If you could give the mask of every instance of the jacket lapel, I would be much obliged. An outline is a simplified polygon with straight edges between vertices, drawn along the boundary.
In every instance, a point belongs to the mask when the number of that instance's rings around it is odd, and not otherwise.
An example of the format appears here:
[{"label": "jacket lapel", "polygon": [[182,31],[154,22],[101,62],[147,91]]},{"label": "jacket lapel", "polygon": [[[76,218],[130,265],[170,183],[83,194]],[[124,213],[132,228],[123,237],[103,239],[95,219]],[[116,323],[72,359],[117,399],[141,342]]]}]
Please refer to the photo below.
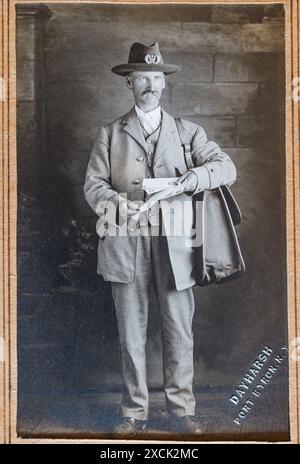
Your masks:
[{"label": "jacket lapel", "polygon": [[146,152],[146,147],[145,140],[142,129],[140,124],[134,107],[130,110],[130,111],[124,118],[122,122],[124,123],[123,130],[126,132],[138,143],[142,146],[142,147]]},{"label": "jacket lapel", "polygon": [[178,133],[176,125],[174,118],[167,113],[162,109],[162,120],[160,132],[158,140],[156,147],[154,159],[154,165],[161,158],[169,147],[178,141]]}]

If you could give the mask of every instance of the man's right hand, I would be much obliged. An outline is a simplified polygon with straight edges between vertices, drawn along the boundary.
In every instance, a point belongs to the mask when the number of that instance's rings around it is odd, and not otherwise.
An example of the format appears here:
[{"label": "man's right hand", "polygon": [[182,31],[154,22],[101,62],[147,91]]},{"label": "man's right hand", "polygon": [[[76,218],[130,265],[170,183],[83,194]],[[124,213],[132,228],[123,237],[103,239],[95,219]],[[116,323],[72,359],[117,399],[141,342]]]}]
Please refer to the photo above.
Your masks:
[{"label": "man's right hand", "polygon": [[123,199],[119,201],[119,216],[124,220],[129,218],[138,213],[139,209],[139,206],[134,202],[129,200]]}]

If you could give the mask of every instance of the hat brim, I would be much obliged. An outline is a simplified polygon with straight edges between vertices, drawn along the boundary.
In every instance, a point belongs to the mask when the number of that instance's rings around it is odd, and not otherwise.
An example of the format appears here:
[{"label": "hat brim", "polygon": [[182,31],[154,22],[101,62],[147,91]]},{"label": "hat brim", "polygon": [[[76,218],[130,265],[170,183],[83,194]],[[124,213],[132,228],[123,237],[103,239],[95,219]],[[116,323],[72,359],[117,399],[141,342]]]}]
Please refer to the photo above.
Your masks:
[{"label": "hat brim", "polygon": [[125,76],[132,72],[137,71],[163,72],[165,74],[172,74],[180,71],[181,67],[177,65],[167,64],[156,64],[150,65],[146,63],[128,63],[124,64],[118,65],[112,68],[111,71],[116,74],[121,76]]}]

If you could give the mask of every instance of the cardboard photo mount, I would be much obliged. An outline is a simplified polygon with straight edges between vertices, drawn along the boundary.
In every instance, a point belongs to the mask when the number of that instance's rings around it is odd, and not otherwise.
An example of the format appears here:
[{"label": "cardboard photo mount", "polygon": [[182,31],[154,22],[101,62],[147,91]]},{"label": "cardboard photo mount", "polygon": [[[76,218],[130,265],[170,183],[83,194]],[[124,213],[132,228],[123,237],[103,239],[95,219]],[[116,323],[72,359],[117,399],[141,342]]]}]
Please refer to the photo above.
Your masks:
[{"label": "cardboard photo mount", "polygon": [[[17,348],[16,344],[17,318],[17,261],[16,257],[17,189],[16,132],[16,54],[15,7],[17,3],[35,3],[31,0],[18,1],[14,0],[1,0],[1,30],[0,34],[2,57],[0,64],[1,68],[0,96],[1,104],[1,151],[0,174],[1,178],[0,211],[1,215],[0,248],[1,261],[0,306],[0,443],[24,444],[29,443],[102,443],[101,439],[30,439],[17,437],[16,428],[17,404]],[[287,254],[288,316],[289,348],[289,393],[290,441],[285,443],[300,443],[300,370],[300,277],[300,197],[299,174],[300,167],[299,158],[299,118],[300,90],[300,0],[287,0],[278,2],[263,1],[259,2],[227,1],[226,4],[277,3],[284,3],[286,15],[285,19],[286,83],[286,204],[287,240],[286,244]],[[225,3],[225,2],[196,1],[190,2],[179,1],[174,2],[166,0],[162,3],[192,4]],[[101,3],[101,0],[87,2],[63,0],[62,3]],[[111,3],[160,3],[155,1],[133,2],[120,1]],[[37,3],[51,3],[41,0]],[[106,445],[111,441],[105,439]]]}]

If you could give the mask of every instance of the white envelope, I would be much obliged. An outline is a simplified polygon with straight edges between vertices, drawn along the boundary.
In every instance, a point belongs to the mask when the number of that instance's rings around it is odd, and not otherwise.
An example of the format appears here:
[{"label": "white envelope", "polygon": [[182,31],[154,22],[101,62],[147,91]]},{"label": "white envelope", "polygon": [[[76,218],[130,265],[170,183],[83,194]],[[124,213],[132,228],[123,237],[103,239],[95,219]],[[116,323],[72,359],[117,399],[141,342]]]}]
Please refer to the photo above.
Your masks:
[{"label": "white envelope", "polygon": [[156,178],[144,179],[142,185],[142,189],[146,191],[146,193],[150,195],[151,194],[164,190],[170,187],[171,186],[177,185],[178,178],[177,177],[173,177],[171,178]]},{"label": "white envelope", "polygon": [[178,178],[174,177],[175,178],[162,178],[144,179],[142,187],[148,194],[151,194],[150,198],[140,207],[138,214],[146,211],[155,205],[158,201],[166,199],[183,193],[185,181],[180,184],[177,184]]}]

